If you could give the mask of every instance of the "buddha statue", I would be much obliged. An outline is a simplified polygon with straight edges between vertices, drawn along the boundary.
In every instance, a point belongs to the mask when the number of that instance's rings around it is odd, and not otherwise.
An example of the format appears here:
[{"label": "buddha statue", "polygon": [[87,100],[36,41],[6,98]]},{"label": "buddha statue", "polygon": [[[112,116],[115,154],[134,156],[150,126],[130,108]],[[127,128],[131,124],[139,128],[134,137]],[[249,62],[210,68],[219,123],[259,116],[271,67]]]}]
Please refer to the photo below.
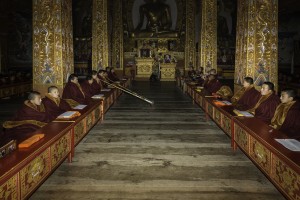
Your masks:
[{"label": "buddha statue", "polygon": [[[172,22],[171,16],[171,12],[169,7],[167,4],[163,3],[163,0],[145,0],[146,3],[140,6],[139,10],[140,16],[139,23],[136,28],[134,32],[130,34],[133,37],[177,37],[178,35],[176,32],[171,30]],[[147,18],[146,29],[141,30],[143,29],[142,28],[145,16]]]}]

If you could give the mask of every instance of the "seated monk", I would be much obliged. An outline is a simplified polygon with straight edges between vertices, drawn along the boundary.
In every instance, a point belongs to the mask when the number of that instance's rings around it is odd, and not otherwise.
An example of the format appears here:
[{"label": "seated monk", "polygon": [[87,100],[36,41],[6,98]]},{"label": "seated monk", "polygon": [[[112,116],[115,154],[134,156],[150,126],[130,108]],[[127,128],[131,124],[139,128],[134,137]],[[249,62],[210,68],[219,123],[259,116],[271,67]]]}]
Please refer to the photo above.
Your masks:
[{"label": "seated monk", "polygon": [[5,135],[13,139],[15,138],[18,139],[23,139],[27,137],[33,132],[39,129],[44,126],[50,121],[48,116],[42,103],[41,97],[40,93],[35,91],[31,91],[28,96],[28,100],[26,100],[20,110],[18,110],[14,118],[10,121],[5,121],[3,124],[3,128],[5,128]]},{"label": "seated monk", "polygon": [[248,110],[248,112],[251,112],[256,117],[260,119],[269,124],[270,124],[272,117],[273,117],[277,106],[279,105],[280,101],[279,97],[274,93],[274,84],[270,82],[264,82],[261,89],[261,93],[260,97],[258,101],[254,107]]},{"label": "seated monk", "polygon": [[94,81],[95,80],[91,77],[93,76],[88,75],[86,78],[86,79],[81,85],[83,91],[85,95],[85,97],[89,99],[94,95],[92,85]]},{"label": "seated monk", "polygon": [[42,100],[42,102],[48,115],[50,121],[54,120],[55,119],[61,114],[67,111],[71,110],[71,106],[64,100],[60,98],[59,91],[57,87],[55,86],[51,86],[48,88],[48,92]]},{"label": "seated monk", "polygon": [[87,104],[87,102],[83,91],[78,81],[78,76],[74,74],[71,74],[68,78],[68,82],[65,86],[63,92],[62,98],[67,101],[68,105],[69,103],[71,107],[74,107],[78,105],[79,104]]},{"label": "seated monk", "polygon": [[114,70],[115,69],[111,67],[108,73],[108,79],[112,81],[112,82],[119,81],[120,80]]},{"label": "seated monk", "polygon": [[194,79],[196,72],[193,68],[193,67],[190,66],[188,72],[188,78],[192,80]]},{"label": "seated monk", "polygon": [[110,70],[110,67],[106,67],[105,70],[108,74]]},{"label": "seated monk", "polygon": [[212,93],[212,95],[218,98],[224,99],[225,100],[229,100],[233,95],[233,93],[230,87],[228,86],[221,86],[221,87],[216,93]]},{"label": "seated monk", "polygon": [[91,86],[93,91],[93,95],[100,94],[102,86],[102,84],[98,76],[97,71],[93,70],[92,73],[92,77],[94,80]]},{"label": "seated monk", "polygon": [[203,85],[205,80],[204,81],[203,67],[200,67],[199,70],[196,71],[196,77],[195,77],[198,84],[201,86]]},{"label": "seated monk", "polygon": [[211,75],[215,75],[216,79],[217,77],[217,73],[216,69],[212,69],[208,70],[208,72],[203,74],[202,76],[203,82],[203,84],[202,82],[203,86],[207,84],[209,80],[209,76]]},{"label": "seated monk", "polygon": [[296,96],[295,90],[291,89],[286,89],[281,91],[281,98],[280,96],[281,103],[277,107],[274,115],[271,121],[271,126],[275,129],[282,131],[287,135],[290,137],[296,138],[300,138],[300,104],[299,102],[295,100]]},{"label": "seated monk", "polygon": [[231,99],[231,101],[233,105],[236,109],[244,111],[254,107],[255,105],[258,101],[260,97],[260,94],[258,90],[256,90],[253,84],[253,78],[249,77],[245,77],[243,83],[243,88],[236,93]]},{"label": "seated monk", "polygon": [[99,70],[98,75],[99,80],[102,82],[102,86],[105,88],[109,87],[108,86],[108,82],[109,83],[107,79],[106,78],[106,71],[104,70]]},{"label": "seated monk", "polygon": [[211,74],[208,76],[208,80],[204,85],[204,89],[205,89],[210,93],[215,93],[220,89],[222,85],[219,81],[218,79],[217,81],[217,75]]}]

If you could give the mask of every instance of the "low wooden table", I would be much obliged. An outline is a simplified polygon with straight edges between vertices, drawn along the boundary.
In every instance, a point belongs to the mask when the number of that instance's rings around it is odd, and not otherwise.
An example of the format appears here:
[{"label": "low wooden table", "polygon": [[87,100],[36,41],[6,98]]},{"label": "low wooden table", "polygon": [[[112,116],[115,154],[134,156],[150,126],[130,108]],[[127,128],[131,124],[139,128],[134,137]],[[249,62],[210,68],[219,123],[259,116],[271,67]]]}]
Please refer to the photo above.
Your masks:
[{"label": "low wooden table", "polygon": [[239,117],[234,119],[234,127],[235,131],[234,140],[240,148],[277,188],[288,199],[300,199],[300,152],[294,152],[289,150],[275,140],[276,139],[280,139],[287,138],[285,134],[272,128],[257,118],[251,118]]}]

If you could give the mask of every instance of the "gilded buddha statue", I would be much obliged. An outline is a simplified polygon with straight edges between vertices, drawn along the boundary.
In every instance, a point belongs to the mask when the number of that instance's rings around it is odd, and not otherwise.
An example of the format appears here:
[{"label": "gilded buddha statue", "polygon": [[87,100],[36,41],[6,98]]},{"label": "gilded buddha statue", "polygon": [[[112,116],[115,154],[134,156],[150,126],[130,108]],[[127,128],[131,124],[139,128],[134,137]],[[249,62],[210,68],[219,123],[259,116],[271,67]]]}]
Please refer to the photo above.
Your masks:
[{"label": "gilded buddha statue", "polygon": [[[144,38],[151,37],[178,37],[178,34],[174,31],[171,30],[172,23],[170,7],[167,4],[163,3],[163,0],[145,0],[146,3],[140,6],[139,11],[140,14],[139,23],[136,27],[135,32],[131,33],[132,38],[133,37],[146,37]],[[147,18],[146,29],[142,29],[145,16]]]}]

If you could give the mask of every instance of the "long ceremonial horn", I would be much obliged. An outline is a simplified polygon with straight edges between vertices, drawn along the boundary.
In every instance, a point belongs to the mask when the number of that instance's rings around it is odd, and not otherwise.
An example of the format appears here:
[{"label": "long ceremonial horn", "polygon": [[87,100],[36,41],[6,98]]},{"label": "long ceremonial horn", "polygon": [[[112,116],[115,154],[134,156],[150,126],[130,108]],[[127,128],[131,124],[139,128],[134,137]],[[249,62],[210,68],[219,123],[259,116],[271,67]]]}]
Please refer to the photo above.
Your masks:
[{"label": "long ceremonial horn", "polygon": [[126,88],[125,90],[122,86],[111,83],[110,83],[107,81],[101,79],[99,80],[107,84],[123,91],[126,93],[127,93],[140,99],[152,105],[154,105],[154,102],[134,92],[133,92],[130,90]]}]

